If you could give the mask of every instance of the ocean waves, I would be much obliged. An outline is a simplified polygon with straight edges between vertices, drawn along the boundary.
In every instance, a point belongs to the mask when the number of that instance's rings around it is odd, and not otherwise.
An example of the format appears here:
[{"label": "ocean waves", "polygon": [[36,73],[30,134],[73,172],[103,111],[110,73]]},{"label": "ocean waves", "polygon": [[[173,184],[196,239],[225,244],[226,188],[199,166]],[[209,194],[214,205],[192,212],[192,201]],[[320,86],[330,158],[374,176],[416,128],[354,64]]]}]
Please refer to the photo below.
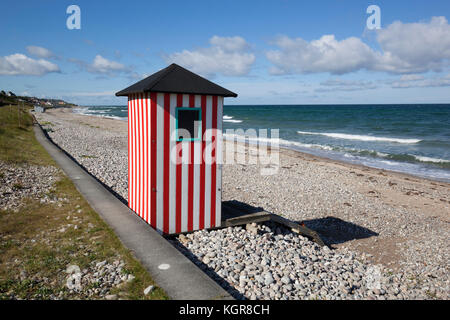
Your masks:
[{"label": "ocean waves", "polygon": [[406,153],[403,154],[389,153],[382,152],[370,149],[363,149],[313,143],[307,143],[279,138],[270,138],[264,137],[246,136],[234,134],[228,134],[224,133],[223,136],[226,140],[230,140],[240,142],[246,142],[254,144],[275,145],[282,147],[290,148],[301,151],[309,152],[317,155],[324,156],[325,153],[321,152],[314,152],[314,150],[328,152],[327,155],[331,152],[341,160],[348,160],[352,158],[355,160],[371,159],[391,166],[394,165],[398,166],[405,162],[420,164],[432,164],[442,168],[450,168],[450,160]]},{"label": "ocean waves", "polygon": [[397,143],[412,144],[421,142],[423,140],[417,139],[406,139],[398,138],[382,137],[378,137],[367,135],[357,135],[353,134],[333,133],[313,132],[303,131],[297,131],[298,134],[305,135],[320,135],[338,139],[354,140],[374,142],[390,142]]},{"label": "ocean waves", "polygon": [[242,120],[234,119],[233,118],[235,117],[231,116],[225,115],[223,117],[223,122],[234,123],[240,123],[244,122]]},{"label": "ocean waves", "polygon": [[[223,134],[226,140],[246,141],[253,144],[277,144],[281,147],[292,149],[322,157],[396,171],[430,177],[440,180],[450,180],[450,133],[448,122],[450,115],[450,105],[435,105],[431,106],[409,105],[400,106],[394,105],[369,106],[363,105],[334,106],[272,106],[224,106],[223,114],[223,131],[230,129],[256,129],[279,129],[279,140],[268,137],[246,137]],[[123,120],[127,120],[127,106],[89,106],[75,109],[76,113]]]},{"label": "ocean waves", "polygon": [[75,113],[79,114],[99,117],[124,121],[127,121],[127,115],[125,110],[125,112],[121,109],[116,108],[116,109],[112,108],[96,107],[79,107],[73,109],[73,113]]}]

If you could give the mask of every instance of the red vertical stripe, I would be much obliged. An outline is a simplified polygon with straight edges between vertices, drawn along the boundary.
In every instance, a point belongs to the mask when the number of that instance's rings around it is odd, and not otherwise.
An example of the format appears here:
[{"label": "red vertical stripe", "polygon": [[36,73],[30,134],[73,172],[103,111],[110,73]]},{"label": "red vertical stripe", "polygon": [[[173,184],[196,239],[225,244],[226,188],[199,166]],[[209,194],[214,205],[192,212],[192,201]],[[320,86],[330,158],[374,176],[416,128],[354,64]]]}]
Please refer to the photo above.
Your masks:
[{"label": "red vertical stripe", "polygon": [[[182,206],[182,142],[176,142],[176,199],[176,225],[175,229],[176,233],[181,232],[181,228]],[[177,94],[177,107],[181,107],[183,102],[182,103],[183,98],[182,94]]]},{"label": "red vertical stripe", "polygon": [[147,155],[147,159],[146,168],[147,175],[145,178],[145,191],[146,189],[145,195],[145,199],[147,203],[146,206],[147,209],[145,215],[145,221],[147,221],[147,223],[150,223],[149,213],[150,211],[150,193],[148,189],[149,185],[149,179],[150,173],[148,170],[148,164],[150,160],[149,153],[148,134],[149,136],[148,127],[149,126],[148,119],[148,94],[146,93],[144,97],[145,99],[145,148],[146,146],[145,154]]},{"label": "red vertical stripe", "polygon": [[155,92],[150,94],[151,105],[150,109],[151,115],[151,190],[151,225],[156,229],[156,212],[157,208],[156,203],[156,196],[157,178],[156,174],[157,165],[156,167],[157,159],[156,154],[157,144],[157,107],[156,102],[157,96]]},{"label": "red vertical stripe", "polygon": [[134,137],[133,158],[134,178],[133,193],[134,211],[137,212],[137,191],[138,186],[137,165],[137,131],[136,116],[137,118],[136,109],[136,95],[133,95],[133,117]]},{"label": "red vertical stripe", "polygon": [[217,137],[217,101],[218,97],[213,95],[212,108],[212,127],[213,131],[212,138],[211,159],[212,157],[211,170],[211,220],[210,218],[211,227],[215,227],[216,207],[216,149],[217,145],[216,141]]},{"label": "red vertical stripe", "polygon": [[142,177],[143,179],[142,156],[142,145],[143,147],[142,139],[142,105],[141,94],[138,94],[138,121],[139,125],[138,129],[139,141],[138,155],[139,167],[139,180],[140,178],[139,185],[139,215],[142,219],[143,207],[142,202],[143,198],[142,196],[143,182]]},{"label": "red vertical stripe", "polygon": [[142,94],[139,94],[138,97],[139,101],[138,106],[138,120],[139,126],[138,130],[139,138],[139,172],[139,215],[142,219],[143,209],[143,201],[144,177],[144,171],[142,157],[143,155],[142,148],[144,144],[142,140],[142,120],[143,122],[142,115]]},{"label": "red vertical stripe", "polygon": [[132,152],[133,182],[132,199],[133,197],[133,210],[136,211],[136,127],[135,122],[136,118],[135,109],[135,98],[133,94],[132,101],[132,111],[133,117],[132,115],[133,121],[132,125],[133,137],[133,143],[132,148],[133,148]]},{"label": "red vertical stripe", "polygon": [[136,161],[135,165],[136,169],[136,180],[137,178],[136,185],[136,211],[139,216],[140,212],[140,198],[139,194],[140,190],[140,181],[140,166],[139,155],[140,157],[139,151],[140,145],[139,124],[139,98],[138,94],[136,94],[135,101],[135,116],[136,138],[136,146],[135,150],[136,156]]},{"label": "red vertical stripe", "polygon": [[[190,159],[188,167],[189,168],[188,175],[188,216],[187,225],[188,231],[192,231],[193,229],[193,216],[194,194],[194,142],[190,142]],[[190,93],[189,100],[189,107],[195,107],[195,95],[191,94]],[[192,137],[190,138],[194,138],[196,137]]]},{"label": "red vertical stripe", "polygon": [[140,138],[140,109],[140,98],[138,93],[136,96],[136,122],[137,138],[136,136],[137,142],[136,154],[137,158],[137,180],[137,190],[136,188],[137,194],[137,212],[140,217],[141,213],[141,198],[140,194],[141,190],[141,171],[140,150],[141,145]]},{"label": "red vertical stripe", "polygon": [[200,156],[201,160],[200,167],[200,187],[199,194],[200,192],[199,214],[199,229],[203,229],[205,220],[205,164],[204,157],[205,143],[204,139],[206,127],[206,96],[202,94],[201,98],[202,120],[202,124],[201,147],[201,152]]},{"label": "red vertical stripe", "polygon": [[133,172],[134,174],[133,167],[133,138],[134,140],[133,133],[133,107],[132,96],[130,96],[130,147],[130,156],[129,154],[130,162],[130,183],[129,187],[130,191],[130,208],[133,209],[134,203],[133,193],[134,183],[134,179]]},{"label": "red vertical stripe", "polygon": [[131,145],[131,137],[130,133],[131,121],[130,102],[130,98],[128,95],[128,207],[132,208],[131,207],[131,196],[130,198],[131,192],[131,164],[130,160],[131,148],[130,143]]},{"label": "red vertical stripe", "polygon": [[169,212],[170,207],[169,202],[170,170],[170,133],[170,94],[165,92],[164,97],[164,152],[164,182],[163,205],[164,212],[163,217],[163,232],[168,234],[169,230]]},{"label": "red vertical stripe", "polygon": [[148,110],[147,93],[143,93],[143,106],[144,110],[143,114],[144,120],[144,158],[145,164],[144,162],[146,176],[144,178],[145,183],[144,204],[145,210],[144,215],[144,219],[148,224],[148,209],[149,205],[148,200],[149,196],[148,187],[148,178],[149,174],[148,167],[148,163],[149,159],[148,154]]},{"label": "red vertical stripe", "polygon": [[143,208],[142,217],[145,221],[146,219],[146,212],[147,208],[146,201],[147,198],[146,193],[147,188],[146,183],[147,178],[146,177],[147,173],[146,168],[146,143],[145,122],[145,99],[144,101],[145,95],[141,93],[141,104],[142,126],[142,174],[143,172],[142,183],[143,186],[142,197]]},{"label": "red vertical stripe", "polygon": [[146,165],[145,158],[145,115],[144,98],[144,94],[141,94],[141,141],[142,145],[141,150],[142,154],[141,158],[142,164],[142,194],[141,192],[142,200],[142,218],[145,219],[146,207],[146,197],[145,193],[146,187],[146,173],[145,169]]}]

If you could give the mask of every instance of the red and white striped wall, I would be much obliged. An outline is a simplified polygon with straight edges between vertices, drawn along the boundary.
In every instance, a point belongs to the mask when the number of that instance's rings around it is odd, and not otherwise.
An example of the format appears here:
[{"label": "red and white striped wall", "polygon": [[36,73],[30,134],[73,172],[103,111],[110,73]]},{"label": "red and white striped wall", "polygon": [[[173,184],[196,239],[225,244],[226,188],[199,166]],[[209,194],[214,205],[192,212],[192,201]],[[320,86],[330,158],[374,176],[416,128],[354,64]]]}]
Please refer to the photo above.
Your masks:
[{"label": "red and white striped wall", "polygon": [[[128,96],[128,199],[129,207],[154,228],[166,234],[177,233],[215,227],[221,225],[221,173],[222,139],[216,136],[222,131],[223,97],[204,95],[161,93],[142,93]],[[175,124],[175,107],[200,107],[202,114],[202,141],[176,141]]]}]

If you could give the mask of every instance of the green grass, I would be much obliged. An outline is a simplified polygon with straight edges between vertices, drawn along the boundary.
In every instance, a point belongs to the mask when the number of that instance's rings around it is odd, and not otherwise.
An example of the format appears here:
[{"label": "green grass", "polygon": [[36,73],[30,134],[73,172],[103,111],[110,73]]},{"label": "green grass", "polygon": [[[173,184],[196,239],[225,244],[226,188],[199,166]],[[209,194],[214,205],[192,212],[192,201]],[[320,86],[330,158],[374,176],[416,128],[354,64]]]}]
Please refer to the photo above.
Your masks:
[{"label": "green grass", "polygon": [[[82,269],[87,268],[94,262],[106,260],[110,263],[120,259],[126,263],[122,273],[131,273],[136,277],[133,281],[111,290],[111,294],[115,294],[124,299],[168,299],[164,291],[155,284],[143,266],[136,260],[131,251],[124,247],[115,234],[82,197],[73,184],[65,175],[60,174],[59,179],[46,195],[53,199],[68,199],[64,202],[54,203],[41,203],[39,199],[25,199],[18,211],[0,209],[0,299],[9,299],[11,295],[23,299],[48,299],[50,295],[62,292],[64,299],[87,299],[86,295],[69,292],[65,286],[67,277],[65,271],[68,265],[75,264]],[[14,106],[0,107],[0,160],[14,166],[27,164],[56,166],[54,161],[36,140],[32,128],[32,119],[26,110],[19,110]],[[151,284],[157,288],[150,294],[146,296],[142,293]],[[70,227],[64,232],[57,231],[69,224],[78,225],[77,229]],[[13,188],[23,188],[18,182]],[[25,272],[25,278],[19,276],[21,272]],[[20,112],[20,125],[18,116],[16,112]],[[90,299],[101,298],[94,295]]]},{"label": "green grass", "polygon": [[39,165],[55,165],[53,159],[47,154],[45,150],[35,139],[32,124],[32,119],[29,113],[31,106],[19,107],[15,105],[14,105],[0,107],[0,161],[17,164],[26,164],[24,163]]}]

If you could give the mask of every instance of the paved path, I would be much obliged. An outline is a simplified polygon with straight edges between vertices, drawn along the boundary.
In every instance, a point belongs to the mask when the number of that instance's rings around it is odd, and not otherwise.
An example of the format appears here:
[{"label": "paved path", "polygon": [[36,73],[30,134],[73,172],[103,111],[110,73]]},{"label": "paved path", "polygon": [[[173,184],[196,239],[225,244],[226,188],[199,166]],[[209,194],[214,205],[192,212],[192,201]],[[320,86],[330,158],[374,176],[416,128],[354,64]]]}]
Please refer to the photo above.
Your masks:
[{"label": "paved path", "polygon": [[224,299],[229,300],[233,299],[228,293],[174,247],[119,200],[100,183],[82,168],[64,152],[50,141],[44,134],[40,126],[36,124],[34,130],[37,139],[72,181],[78,190],[93,208],[115,232],[125,246],[130,249],[147,270],[155,282],[173,299],[205,300],[218,299]]}]

